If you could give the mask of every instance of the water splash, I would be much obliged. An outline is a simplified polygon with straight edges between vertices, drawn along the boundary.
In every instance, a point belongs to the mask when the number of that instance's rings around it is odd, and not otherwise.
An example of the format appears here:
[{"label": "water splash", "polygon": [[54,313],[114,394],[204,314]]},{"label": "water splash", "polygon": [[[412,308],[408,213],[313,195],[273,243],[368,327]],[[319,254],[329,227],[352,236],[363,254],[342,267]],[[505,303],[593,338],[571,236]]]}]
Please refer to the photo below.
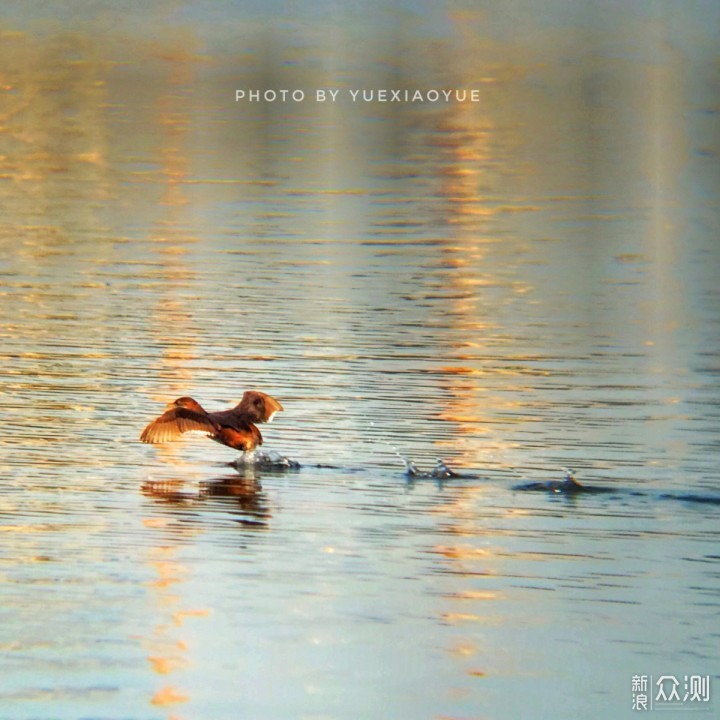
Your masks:
[{"label": "water splash", "polygon": [[478,476],[460,473],[450,468],[442,459],[438,459],[434,468],[429,472],[421,470],[416,463],[409,459],[403,457],[406,478],[429,478],[443,480],[453,478],[475,478]]},{"label": "water splash", "polygon": [[584,493],[609,493],[616,492],[617,488],[610,488],[592,485],[581,484],[576,478],[575,470],[567,468],[563,468],[563,480],[554,480],[531,482],[513,486],[512,490],[525,491],[547,492],[554,494],[572,495]]},{"label": "water splash", "polygon": [[275,451],[262,451],[254,448],[254,450],[243,452],[230,464],[239,470],[247,470],[251,469],[280,471],[287,470],[296,470],[300,469],[301,465],[298,461],[294,460]]},{"label": "water splash", "polygon": [[[428,477],[438,479],[445,479],[453,477],[460,477],[459,473],[452,471],[442,459],[437,459],[435,468],[429,472],[422,471],[414,461],[405,455],[395,446],[382,437],[378,439],[391,450],[393,454],[399,458],[405,469],[405,475],[410,478],[417,477]],[[374,422],[370,421],[371,427],[377,427]]]},{"label": "water splash", "polygon": [[[398,448],[383,438],[382,437],[378,439],[391,450],[393,454],[397,456],[406,468],[406,472],[412,474],[411,469],[410,471],[411,466],[417,470],[417,468],[413,462],[403,454],[399,450]],[[369,423],[371,427],[375,428],[376,426],[375,422],[371,421]]]}]

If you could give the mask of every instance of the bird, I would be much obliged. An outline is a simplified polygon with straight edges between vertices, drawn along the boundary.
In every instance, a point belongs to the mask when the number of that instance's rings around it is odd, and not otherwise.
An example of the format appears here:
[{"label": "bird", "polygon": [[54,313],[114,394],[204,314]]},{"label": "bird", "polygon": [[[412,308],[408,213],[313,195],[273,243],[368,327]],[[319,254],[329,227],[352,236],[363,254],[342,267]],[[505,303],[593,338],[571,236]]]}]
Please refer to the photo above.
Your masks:
[{"label": "bird", "polygon": [[186,396],[181,397],[168,404],[164,413],[147,425],[139,437],[142,442],[153,444],[176,440],[185,432],[196,431],[205,432],[208,437],[231,448],[249,453],[264,442],[256,423],[271,422],[276,412],[284,410],[283,406],[271,396],[256,390],[249,390],[244,393],[240,402],[233,408],[221,411],[208,412],[193,398]]}]

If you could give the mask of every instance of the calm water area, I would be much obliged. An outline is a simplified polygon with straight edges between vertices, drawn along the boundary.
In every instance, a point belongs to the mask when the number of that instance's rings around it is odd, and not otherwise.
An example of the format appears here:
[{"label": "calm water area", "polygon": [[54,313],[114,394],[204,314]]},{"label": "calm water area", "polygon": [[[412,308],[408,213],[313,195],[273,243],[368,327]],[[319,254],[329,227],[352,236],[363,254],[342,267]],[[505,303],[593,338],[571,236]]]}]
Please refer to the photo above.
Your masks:
[{"label": "calm water area", "polygon": [[[491,720],[549,718],[717,717],[720,706],[720,220],[719,6],[711,2],[545,3],[195,3],[20,3],[0,9],[0,626],[0,720]],[[285,408],[264,430],[265,448],[303,464],[293,472],[230,466],[238,453],[197,435],[153,447],[138,442],[143,427],[177,396],[192,395],[210,410],[230,407],[251,387],[272,394]],[[709,677],[709,697],[634,711],[633,676],[648,676],[648,700],[656,699],[658,677]],[[349,89],[476,89],[479,102],[352,101]],[[560,480],[569,466],[581,482],[609,492],[571,495],[517,490],[517,484]],[[236,89],[303,89],[302,102],[235,101]],[[428,475],[439,457],[461,474],[443,481]],[[335,103],[316,101],[320,87],[342,91]],[[425,471],[408,479],[403,458]]]}]

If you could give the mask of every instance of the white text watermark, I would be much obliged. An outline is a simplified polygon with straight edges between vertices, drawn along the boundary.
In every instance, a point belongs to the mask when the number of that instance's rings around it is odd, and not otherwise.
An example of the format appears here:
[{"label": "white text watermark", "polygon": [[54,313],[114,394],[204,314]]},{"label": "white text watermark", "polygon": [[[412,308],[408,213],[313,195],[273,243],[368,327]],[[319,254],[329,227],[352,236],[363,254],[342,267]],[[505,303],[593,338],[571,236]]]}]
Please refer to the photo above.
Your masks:
[{"label": "white text watermark", "polygon": [[693,706],[700,707],[710,702],[710,675],[662,675],[654,677],[653,675],[633,675],[631,683],[632,697],[632,710],[645,711]]},{"label": "white text watermark", "polygon": [[454,103],[480,103],[480,90],[476,88],[436,89],[390,89],[386,88],[374,89],[322,88],[311,90],[280,88],[282,89],[235,89],[235,102],[296,103],[308,101],[320,103],[333,103],[343,100],[353,103]]}]

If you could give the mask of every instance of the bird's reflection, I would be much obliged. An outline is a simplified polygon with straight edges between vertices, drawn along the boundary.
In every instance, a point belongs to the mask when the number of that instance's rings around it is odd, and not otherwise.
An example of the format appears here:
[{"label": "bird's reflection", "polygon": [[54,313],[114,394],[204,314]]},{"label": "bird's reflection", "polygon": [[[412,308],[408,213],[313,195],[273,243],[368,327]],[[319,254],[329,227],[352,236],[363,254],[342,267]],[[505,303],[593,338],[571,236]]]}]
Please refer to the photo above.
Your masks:
[{"label": "bird's reflection", "polygon": [[149,480],[144,483],[141,489],[142,494],[164,503],[185,508],[189,506],[197,507],[208,502],[214,503],[207,510],[217,509],[231,513],[238,522],[245,526],[266,525],[272,516],[271,508],[268,496],[263,490],[259,473],[253,469],[246,469],[241,473],[225,475],[189,484],[186,480],[178,479]]}]

